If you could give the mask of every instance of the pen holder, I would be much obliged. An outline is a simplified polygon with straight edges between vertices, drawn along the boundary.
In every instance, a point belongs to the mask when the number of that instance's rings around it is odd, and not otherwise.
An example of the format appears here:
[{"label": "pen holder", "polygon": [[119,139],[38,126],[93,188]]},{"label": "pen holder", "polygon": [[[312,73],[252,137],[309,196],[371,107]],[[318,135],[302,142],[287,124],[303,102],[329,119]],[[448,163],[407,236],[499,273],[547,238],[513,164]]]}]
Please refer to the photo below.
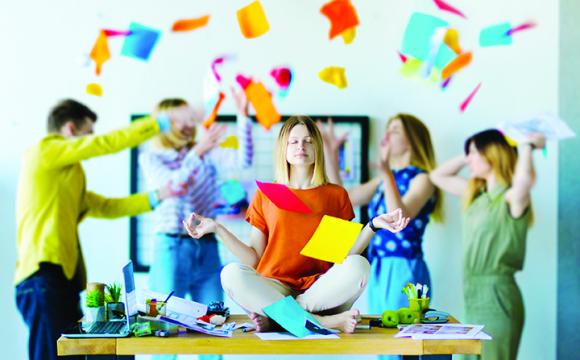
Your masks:
[{"label": "pen holder", "polygon": [[147,299],[146,302],[146,314],[149,316],[155,317],[159,315],[164,316],[166,315],[166,303],[163,301],[157,301],[154,299]]},{"label": "pen holder", "polygon": [[428,298],[409,298],[409,307],[412,311],[416,313],[416,319],[420,320],[421,319],[423,318],[423,314],[424,310],[428,309],[429,307],[430,298],[426,297]]}]

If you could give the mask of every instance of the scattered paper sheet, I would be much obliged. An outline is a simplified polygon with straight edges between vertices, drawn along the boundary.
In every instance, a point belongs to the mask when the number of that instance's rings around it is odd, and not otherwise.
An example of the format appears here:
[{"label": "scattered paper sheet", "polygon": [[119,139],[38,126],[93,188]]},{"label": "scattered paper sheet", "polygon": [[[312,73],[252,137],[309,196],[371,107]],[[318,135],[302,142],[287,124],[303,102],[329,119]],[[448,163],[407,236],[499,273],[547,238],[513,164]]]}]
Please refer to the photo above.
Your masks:
[{"label": "scattered paper sheet", "polygon": [[529,134],[537,132],[544,134],[548,140],[559,140],[576,137],[576,135],[572,129],[561,119],[556,115],[548,113],[534,115],[530,118],[512,122],[505,122],[498,125],[498,129],[511,138],[519,142],[527,139]]},{"label": "scattered paper sheet", "polygon": [[350,44],[353,42],[356,36],[356,27],[351,27],[353,28],[348,29],[341,33],[341,35],[345,44],[349,45]]},{"label": "scattered paper sheet", "polygon": [[125,38],[121,53],[122,55],[146,61],[148,60],[152,52],[160,37],[161,33],[160,31],[134,22],[130,24],[129,29],[132,33],[132,35]]},{"label": "scattered paper sheet", "polygon": [[479,38],[480,47],[499,46],[503,46],[512,44],[512,37],[508,33],[511,29],[510,23],[504,23],[487,27],[481,30]]},{"label": "scattered paper sheet", "polygon": [[96,75],[100,75],[102,69],[102,65],[111,57],[108,45],[107,35],[106,35],[105,31],[100,31],[97,39],[90,53],[90,58],[94,61],[96,65],[96,70],[95,68]]},{"label": "scattered paper sheet", "polygon": [[302,338],[309,335],[313,333],[305,327],[305,322],[307,319],[319,326],[320,325],[311,314],[305,311],[296,301],[292,296],[286,296],[286,297],[268,306],[263,308],[264,313],[293,335],[297,337]]},{"label": "scattered paper sheet", "polygon": [[458,56],[442,70],[442,80],[445,80],[456,73],[463,68],[467,66],[471,63],[472,57],[472,52],[467,52]]},{"label": "scattered paper sheet", "polygon": [[100,97],[103,95],[103,91],[101,86],[99,84],[95,83],[89,83],[86,88],[86,92],[87,94],[96,96]]},{"label": "scattered paper sheet", "polygon": [[235,180],[230,180],[220,185],[220,191],[222,195],[229,205],[233,205],[238,203],[246,198],[246,192],[242,185],[239,181]]},{"label": "scattered paper sheet", "polygon": [[269,23],[263,8],[259,1],[255,1],[250,4],[238,10],[237,15],[238,23],[241,31],[244,37],[249,39],[258,37],[269,31]]},{"label": "scattered paper sheet", "polygon": [[189,19],[184,19],[178,20],[173,24],[172,29],[173,32],[185,32],[194,30],[205,26],[208,24],[210,16],[208,15],[202,17]]},{"label": "scattered paper sheet", "polygon": [[239,147],[239,143],[238,139],[235,135],[231,135],[231,136],[226,137],[222,143],[220,145],[221,148],[227,148],[238,149]]},{"label": "scattered paper sheet", "polygon": [[[333,0],[321,7],[320,12],[327,17],[331,24],[331,27],[329,33],[329,38],[332,39],[350,29],[359,25],[359,20],[355,9],[349,0]],[[354,38],[352,34],[346,34],[347,38],[351,36]]]},{"label": "scattered paper sheet", "polygon": [[471,102],[479,90],[481,86],[481,83],[479,83],[476,87],[468,96],[460,105],[460,111],[463,113]]},{"label": "scattered paper sheet", "polygon": [[457,54],[463,53],[462,52],[459,42],[459,35],[457,30],[455,29],[448,29],[445,35],[444,39],[444,43]]},{"label": "scattered paper sheet", "polygon": [[535,27],[537,25],[533,22],[527,22],[512,28],[505,34],[511,37],[514,33],[530,29]]},{"label": "scattered paper sheet", "polygon": [[485,325],[455,324],[413,324],[403,328],[393,337],[398,338],[410,337],[415,340],[440,339],[474,339],[476,335],[480,333],[484,326]]},{"label": "scattered paper sheet", "polygon": [[281,121],[281,116],[276,109],[271,96],[262,83],[258,82],[251,82],[245,89],[246,98],[253,107],[255,111],[255,115],[257,120],[264,128],[269,129],[273,125]]},{"label": "scattered paper sheet", "polygon": [[464,18],[466,19],[466,17],[461,11],[442,0],[434,0],[435,5],[441,10],[444,11],[449,12]]},{"label": "scattered paper sheet", "polygon": [[132,33],[131,31],[127,30],[120,30],[106,29],[101,30],[104,31],[107,37],[127,36],[131,35]]},{"label": "scattered paper sheet", "polygon": [[210,112],[203,122],[203,127],[207,129],[212,125],[217,117],[220,108],[225,98],[225,95],[221,92],[219,92],[215,103],[212,108]]},{"label": "scattered paper sheet", "polygon": [[319,72],[319,78],[323,81],[333,85],[339,88],[339,89],[343,89],[347,87],[347,81],[345,73],[345,68],[334,66],[330,66],[332,67],[327,67]]},{"label": "scattered paper sheet", "polygon": [[445,27],[449,24],[442,19],[422,13],[416,12],[411,16],[404,33],[401,51],[404,55],[413,57],[423,61],[428,57],[431,46],[431,40],[437,28]]},{"label": "scattered paper sheet", "polygon": [[421,60],[412,58],[414,59],[409,59],[404,63],[402,65],[400,70],[400,74],[405,78],[409,78],[417,74],[421,68],[422,62]]},{"label": "scattered paper sheet", "polygon": [[285,185],[281,184],[256,181],[258,187],[278,208],[290,211],[302,213],[309,213],[312,211]]},{"label": "scattered paper sheet", "polygon": [[345,220],[330,216],[324,215],[318,227],[307,244],[303,248],[300,253],[302,255],[325,261],[336,263],[342,263],[355,242],[363,226],[362,224]]},{"label": "scattered paper sheet", "polygon": [[264,333],[255,333],[256,337],[257,336],[262,340],[272,341],[273,340],[313,340],[336,339],[340,339],[339,335],[333,334],[327,335],[313,334],[305,336],[301,338],[296,337],[291,334],[287,332],[266,332]]}]

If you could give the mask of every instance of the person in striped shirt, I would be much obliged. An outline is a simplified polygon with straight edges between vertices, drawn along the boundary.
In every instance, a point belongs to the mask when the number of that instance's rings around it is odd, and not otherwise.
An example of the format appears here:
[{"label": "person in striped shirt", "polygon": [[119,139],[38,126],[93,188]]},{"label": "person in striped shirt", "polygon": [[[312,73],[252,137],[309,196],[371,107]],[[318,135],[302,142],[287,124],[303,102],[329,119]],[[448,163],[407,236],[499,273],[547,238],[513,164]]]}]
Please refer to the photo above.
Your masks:
[{"label": "person in striped shirt", "polygon": [[[202,135],[196,137],[196,128],[188,125],[175,127],[168,133],[153,138],[140,156],[139,160],[148,186],[153,188],[170,180],[175,188],[184,188],[184,196],[168,199],[159,205],[154,214],[154,223],[155,239],[153,260],[150,272],[150,289],[166,293],[175,290],[175,296],[184,297],[189,294],[194,301],[205,303],[224,300],[219,276],[221,267],[216,239],[212,233],[197,240],[189,237],[182,223],[193,211],[215,219],[216,213],[215,205],[219,194],[218,176],[221,171],[252,167],[253,147],[251,122],[247,114],[247,101],[242,93],[231,92],[238,112],[237,129],[238,149],[219,147],[225,131],[225,125],[214,124]],[[165,99],[158,104],[157,111],[161,111],[190,106],[183,99]],[[198,119],[202,118],[201,111],[197,111]]]}]

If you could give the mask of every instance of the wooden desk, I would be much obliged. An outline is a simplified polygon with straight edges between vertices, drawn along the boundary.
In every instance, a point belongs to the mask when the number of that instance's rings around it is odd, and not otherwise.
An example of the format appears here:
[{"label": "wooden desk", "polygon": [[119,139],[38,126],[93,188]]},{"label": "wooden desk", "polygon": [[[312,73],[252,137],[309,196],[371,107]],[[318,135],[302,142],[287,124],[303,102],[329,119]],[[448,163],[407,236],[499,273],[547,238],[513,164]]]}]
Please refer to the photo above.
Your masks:
[{"label": "wooden desk", "polygon": [[[340,334],[341,340],[305,340],[267,341],[260,340],[253,332],[246,333],[236,330],[232,338],[223,338],[190,332],[164,338],[154,337],[133,337],[110,339],[97,338],[77,339],[69,339],[62,337],[57,341],[58,355],[64,356],[71,355],[123,355],[146,354],[327,354],[389,354],[412,355],[441,354],[481,354],[481,340],[417,340],[394,338],[398,330],[394,329],[373,328],[369,330],[357,330],[352,334]],[[232,315],[228,321],[235,321],[240,324],[250,320],[244,315]],[[368,317],[363,317],[363,323],[368,322]]]}]

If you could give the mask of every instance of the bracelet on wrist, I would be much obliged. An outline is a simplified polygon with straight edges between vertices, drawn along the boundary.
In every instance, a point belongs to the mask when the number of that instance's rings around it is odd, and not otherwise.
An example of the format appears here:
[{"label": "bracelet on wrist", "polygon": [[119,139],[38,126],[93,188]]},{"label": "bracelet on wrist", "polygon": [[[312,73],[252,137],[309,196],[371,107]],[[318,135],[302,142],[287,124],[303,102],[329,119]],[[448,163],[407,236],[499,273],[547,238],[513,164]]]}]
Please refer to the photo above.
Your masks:
[{"label": "bracelet on wrist", "polygon": [[373,221],[376,217],[377,216],[373,217],[369,220],[368,224],[370,229],[375,233],[379,230],[380,230],[380,229],[374,226]]}]

